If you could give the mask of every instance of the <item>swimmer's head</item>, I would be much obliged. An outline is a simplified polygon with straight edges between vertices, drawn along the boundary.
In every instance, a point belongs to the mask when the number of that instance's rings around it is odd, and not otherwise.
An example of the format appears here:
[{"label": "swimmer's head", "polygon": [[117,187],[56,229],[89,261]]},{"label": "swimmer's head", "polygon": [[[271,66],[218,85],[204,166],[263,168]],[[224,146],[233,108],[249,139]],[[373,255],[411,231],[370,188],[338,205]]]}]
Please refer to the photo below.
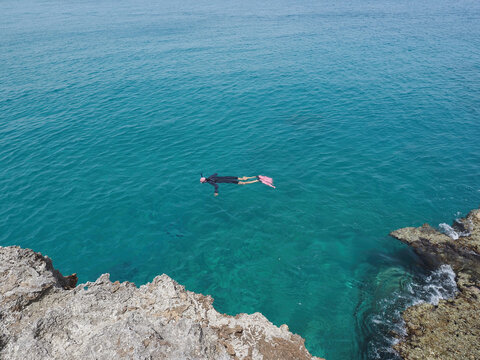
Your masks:
[{"label": "swimmer's head", "polygon": [[200,180],[201,183],[205,183],[206,182],[206,178],[205,177],[201,177]]}]

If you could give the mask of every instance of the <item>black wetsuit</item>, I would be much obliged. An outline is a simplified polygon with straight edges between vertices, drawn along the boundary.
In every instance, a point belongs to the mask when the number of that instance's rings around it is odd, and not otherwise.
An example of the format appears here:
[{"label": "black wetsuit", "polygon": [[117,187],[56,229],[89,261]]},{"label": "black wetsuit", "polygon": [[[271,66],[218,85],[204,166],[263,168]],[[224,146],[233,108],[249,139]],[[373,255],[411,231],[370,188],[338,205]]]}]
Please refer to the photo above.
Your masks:
[{"label": "black wetsuit", "polygon": [[217,176],[218,174],[216,173],[206,178],[206,182],[207,182],[213,186],[214,186],[215,190],[214,191],[215,194],[218,194],[218,183],[231,183],[238,184],[239,180],[238,181],[238,177],[230,176]]}]

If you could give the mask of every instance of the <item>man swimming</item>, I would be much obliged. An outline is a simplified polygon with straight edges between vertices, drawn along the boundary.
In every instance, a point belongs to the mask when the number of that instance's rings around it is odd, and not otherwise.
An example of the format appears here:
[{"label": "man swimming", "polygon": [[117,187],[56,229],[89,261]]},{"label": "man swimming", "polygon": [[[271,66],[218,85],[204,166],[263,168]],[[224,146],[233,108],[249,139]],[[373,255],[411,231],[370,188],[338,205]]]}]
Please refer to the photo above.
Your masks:
[{"label": "man swimming", "polygon": [[[202,176],[200,179],[200,183],[208,183],[215,187],[214,196],[218,196],[218,183],[231,183],[235,184],[244,185],[254,183],[260,181],[258,176],[246,177],[247,176],[242,177],[226,176],[220,176],[216,173],[206,178]],[[257,180],[245,181],[250,179],[255,179]]]}]

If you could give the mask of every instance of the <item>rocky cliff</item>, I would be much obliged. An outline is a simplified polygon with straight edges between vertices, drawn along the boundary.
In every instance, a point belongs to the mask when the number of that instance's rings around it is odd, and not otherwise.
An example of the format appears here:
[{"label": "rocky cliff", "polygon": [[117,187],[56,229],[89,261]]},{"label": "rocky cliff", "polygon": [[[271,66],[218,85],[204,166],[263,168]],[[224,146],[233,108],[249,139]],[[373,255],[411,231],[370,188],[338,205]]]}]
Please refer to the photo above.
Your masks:
[{"label": "rocky cliff", "polygon": [[471,211],[464,219],[456,220],[450,229],[450,236],[445,235],[426,224],[418,228],[405,228],[394,231],[390,234],[413,248],[418,255],[424,259],[427,264],[434,267],[440,264],[450,264],[457,275],[456,280],[459,292],[453,300],[441,300],[437,306],[429,304],[421,304],[408,308],[403,314],[407,330],[407,336],[394,347],[405,360],[454,359],[480,359],[480,209]]},{"label": "rocky cliff", "polygon": [[131,282],[110,282],[108,274],[104,274],[95,281],[76,286],[77,279],[75,275],[65,277],[54,268],[50,259],[31,250],[17,247],[0,247],[0,359],[223,359],[286,359],[299,360],[314,359],[305,348],[303,338],[288,331],[287,325],[276,327],[261,314],[240,314],[234,317],[218,313],[213,307],[211,297],[187,291],[180,285],[166,275],[157,276],[152,282],[138,288]]}]

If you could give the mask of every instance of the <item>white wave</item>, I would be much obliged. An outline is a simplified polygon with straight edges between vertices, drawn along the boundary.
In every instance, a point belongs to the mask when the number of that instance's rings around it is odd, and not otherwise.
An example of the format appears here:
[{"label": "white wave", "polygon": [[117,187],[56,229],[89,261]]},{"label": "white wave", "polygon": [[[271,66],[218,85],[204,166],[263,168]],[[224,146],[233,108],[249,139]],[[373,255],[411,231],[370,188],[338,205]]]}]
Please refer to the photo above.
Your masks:
[{"label": "white wave", "polygon": [[421,290],[422,296],[414,300],[414,305],[420,303],[426,302],[434,305],[438,305],[439,301],[443,299],[453,298],[458,291],[455,280],[455,274],[450,265],[441,265],[437,270],[433,271],[431,275],[427,276],[425,280],[425,284],[421,285]]},{"label": "white wave", "polygon": [[454,240],[456,240],[459,238],[459,234],[449,225],[445,223],[440,223],[442,224],[439,224],[440,229],[443,230],[443,234],[444,233],[448,236]]},{"label": "white wave", "polygon": [[[452,227],[449,225],[445,223],[441,223],[440,225],[439,223],[439,227],[442,231],[445,234],[454,240],[460,239],[458,238],[460,237],[469,236],[470,232],[468,230],[462,231],[457,231]],[[456,219],[456,222],[462,225],[467,228],[467,229],[472,227],[470,226],[472,226],[470,221],[467,221],[466,226],[465,226],[465,222],[460,219]]]}]

